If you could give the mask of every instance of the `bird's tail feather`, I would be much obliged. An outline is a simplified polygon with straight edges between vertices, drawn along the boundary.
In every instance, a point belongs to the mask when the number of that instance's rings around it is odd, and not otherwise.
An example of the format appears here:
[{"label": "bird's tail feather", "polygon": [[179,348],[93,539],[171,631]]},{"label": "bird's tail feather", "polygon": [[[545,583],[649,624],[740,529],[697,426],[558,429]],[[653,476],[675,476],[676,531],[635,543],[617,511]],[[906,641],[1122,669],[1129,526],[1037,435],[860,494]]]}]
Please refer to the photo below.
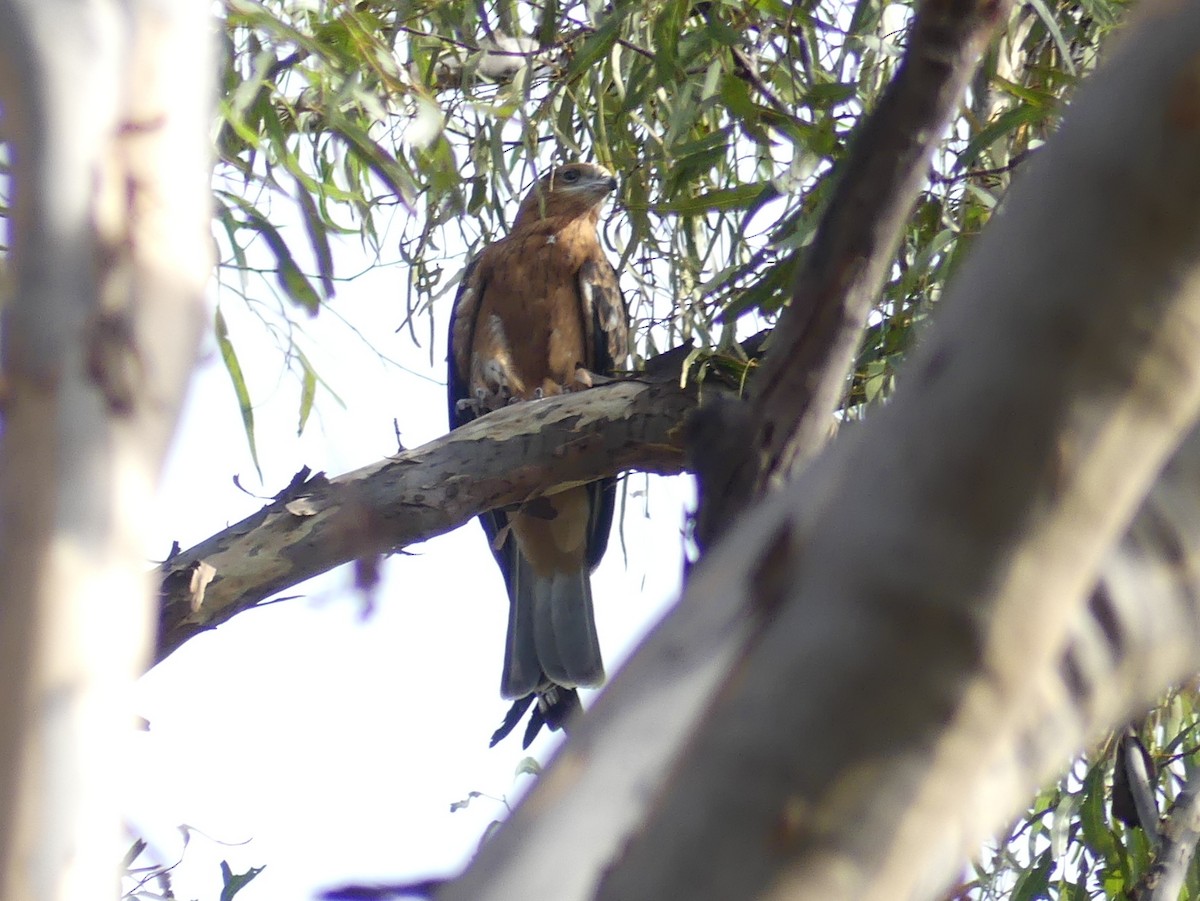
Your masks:
[{"label": "bird's tail feather", "polygon": [[520,697],[538,689],[546,679],[566,687],[597,686],[604,681],[604,671],[594,618],[590,580],[585,566],[574,572],[539,576],[519,552],[516,557],[501,694],[510,698]]},{"label": "bird's tail feather", "polygon": [[539,578],[535,583],[535,633],[538,655],[544,672],[556,684],[571,687],[583,686],[592,687],[600,685],[604,680],[604,671],[595,623],[589,574],[583,566],[570,573],[558,572],[549,577]]},{"label": "bird's tail feather", "polygon": [[535,599],[532,587],[534,575],[527,561],[518,551],[513,555],[510,586],[510,603],[502,678],[501,693],[504,698],[516,699],[531,695],[545,679],[538,657],[535,635]]}]

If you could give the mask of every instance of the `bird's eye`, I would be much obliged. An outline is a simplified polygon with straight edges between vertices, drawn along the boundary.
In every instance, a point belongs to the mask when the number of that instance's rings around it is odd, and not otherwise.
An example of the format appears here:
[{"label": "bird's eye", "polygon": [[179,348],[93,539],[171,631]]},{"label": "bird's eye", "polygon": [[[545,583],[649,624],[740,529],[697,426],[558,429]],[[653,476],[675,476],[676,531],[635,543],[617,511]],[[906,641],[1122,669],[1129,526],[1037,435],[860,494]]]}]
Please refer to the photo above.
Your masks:
[{"label": "bird's eye", "polygon": [[578,170],[570,169],[563,172],[561,176],[562,179],[567,182],[574,182],[578,180],[580,176],[580,172]]}]

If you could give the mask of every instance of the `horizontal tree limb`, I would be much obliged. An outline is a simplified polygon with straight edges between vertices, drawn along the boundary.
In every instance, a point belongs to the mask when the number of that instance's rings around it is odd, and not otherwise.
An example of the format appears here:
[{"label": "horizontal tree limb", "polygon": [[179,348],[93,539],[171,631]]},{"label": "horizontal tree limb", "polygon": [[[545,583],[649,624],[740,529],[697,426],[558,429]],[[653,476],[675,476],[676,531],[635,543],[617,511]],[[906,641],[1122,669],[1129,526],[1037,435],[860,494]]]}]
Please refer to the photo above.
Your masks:
[{"label": "horizontal tree limb", "polygon": [[296,481],[261,510],[182,553],[175,554],[161,565],[160,626],[155,660],[161,660],[188,639],[306,579],[350,561],[393,552],[451,530],[488,509],[516,506],[563,488],[632,469],[670,475],[683,470],[683,421],[696,404],[696,388],[683,388],[674,380],[621,380],[559,397],[511,406],[488,415],[427,444],[330,480],[320,473]]}]

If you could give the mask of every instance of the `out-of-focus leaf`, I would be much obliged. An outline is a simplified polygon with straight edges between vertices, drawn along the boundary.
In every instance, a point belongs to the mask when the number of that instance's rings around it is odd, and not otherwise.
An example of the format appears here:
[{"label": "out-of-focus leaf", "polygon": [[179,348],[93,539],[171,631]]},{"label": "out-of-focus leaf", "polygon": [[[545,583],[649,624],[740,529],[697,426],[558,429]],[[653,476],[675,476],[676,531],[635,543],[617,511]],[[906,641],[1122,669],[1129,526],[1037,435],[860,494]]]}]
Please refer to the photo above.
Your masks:
[{"label": "out-of-focus leaf", "polygon": [[304,219],[305,227],[317,266],[325,298],[332,299],[335,293],[334,280],[334,265],[326,227],[310,192],[305,189],[303,185],[297,184],[296,198]]},{"label": "out-of-focus leaf", "polygon": [[526,775],[538,776],[542,773],[542,768],[539,762],[534,758],[528,756],[521,759],[518,763],[514,773],[515,776]]},{"label": "out-of-focus leaf", "polygon": [[311,315],[316,315],[320,308],[320,297],[315,288],[296,263],[288,245],[279,232],[261,213],[251,207],[246,209],[247,224],[261,235],[276,258],[277,266],[277,281],[289,299],[301,306]]},{"label": "out-of-focus leaf", "polygon": [[1036,12],[1054,41],[1059,50],[1061,62],[1070,76],[1074,77],[1076,73],[1071,49],[1064,37],[1056,17],[1051,13],[1044,0],[1028,0],[1029,4]]},{"label": "out-of-focus leaf", "polygon": [[399,164],[394,156],[379,145],[360,126],[341,116],[331,123],[331,128],[344,139],[356,154],[392,191],[398,199],[411,209],[415,202],[416,191],[410,175]]},{"label": "out-of-focus leaf", "polygon": [[1103,889],[1105,897],[1114,899],[1126,897],[1125,892],[1127,882],[1121,873],[1109,871],[1105,873],[1103,880]]},{"label": "out-of-focus leaf", "polygon": [[297,436],[302,435],[311,411],[316,394],[317,378],[316,374],[307,360],[302,358],[302,386],[299,409]]},{"label": "out-of-focus leaf", "polygon": [[824,108],[848,101],[857,94],[855,85],[835,82],[811,85],[805,93],[805,101],[811,106]]},{"label": "out-of-focus leaf", "polygon": [[234,897],[260,873],[266,868],[264,867],[252,867],[247,872],[240,874],[234,874],[226,861],[221,861],[221,870],[223,881],[223,886],[219,901],[233,901]]},{"label": "out-of-focus leaf", "polygon": [[1081,804],[1081,796],[1077,793],[1065,793],[1054,810],[1051,831],[1051,844],[1050,853],[1053,858],[1061,858],[1066,854]]},{"label": "out-of-focus leaf", "polygon": [[983,150],[1004,136],[1024,126],[1039,122],[1046,116],[1046,111],[1038,106],[1023,103],[1004,113],[993,122],[981,130],[973,137],[959,156],[957,164],[960,169],[967,169],[974,165]]},{"label": "out-of-focus leaf", "polygon": [[652,31],[655,56],[655,65],[659,73],[659,82],[665,84],[679,83],[684,77],[680,56],[680,39],[683,28],[683,21],[692,4],[692,0],[666,0],[659,7],[658,13],[655,17]]},{"label": "out-of-focus leaf", "polygon": [[621,12],[615,11],[608,15],[599,27],[584,41],[583,45],[574,55],[564,74],[564,80],[568,82],[577,77],[610,52],[619,35],[624,16]]},{"label": "out-of-focus leaf", "polygon": [[460,800],[452,802],[450,806],[450,812],[452,813],[468,808],[473,800],[477,798],[482,797],[482,793],[478,791],[470,791],[467,797]]},{"label": "out-of-focus leaf", "polygon": [[1053,859],[1048,849],[1040,855],[1030,868],[1026,869],[1018,879],[1010,897],[1010,901],[1038,901],[1049,897],[1049,889],[1050,875],[1053,869]]},{"label": "out-of-focus leaf", "polygon": [[539,45],[546,46],[550,44],[556,36],[559,17],[561,11],[558,0],[545,0],[542,5],[541,14],[536,34]]},{"label": "out-of-focus leaf", "polygon": [[234,255],[235,267],[239,277],[243,293],[247,293],[247,279],[248,261],[237,235],[239,225],[228,205],[222,202],[218,194],[215,205],[217,221],[222,225],[229,243],[230,252]]},{"label": "out-of-focus leaf", "polygon": [[1118,865],[1118,846],[1106,822],[1105,813],[1106,804],[1105,767],[1101,764],[1094,764],[1090,769],[1082,787],[1082,801],[1080,809],[1080,821],[1085,843],[1104,859],[1110,867]]},{"label": "out-of-focus leaf", "polygon": [[993,85],[1007,94],[1035,107],[1045,110],[1052,110],[1058,106],[1060,102],[1059,96],[1053,92],[1034,86],[1030,86],[1017,83],[997,75],[992,78]]},{"label": "out-of-focus leaf", "polygon": [[720,96],[727,110],[740,121],[747,135],[757,142],[762,143],[766,141],[766,136],[761,127],[761,107],[753,101],[750,90],[745,81],[732,72],[723,77]]},{"label": "out-of-focus leaf", "polygon": [[719,322],[730,322],[747,310],[756,309],[766,313],[776,312],[791,299],[791,288],[800,259],[796,253],[765,270],[751,286],[739,294],[723,308],[717,320]]},{"label": "out-of-focus leaf", "polygon": [[709,212],[752,208],[778,195],[776,189],[770,183],[753,183],[729,188],[714,189],[697,196],[663,201],[653,204],[652,210],[657,213],[675,213],[683,215],[694,215]]}]

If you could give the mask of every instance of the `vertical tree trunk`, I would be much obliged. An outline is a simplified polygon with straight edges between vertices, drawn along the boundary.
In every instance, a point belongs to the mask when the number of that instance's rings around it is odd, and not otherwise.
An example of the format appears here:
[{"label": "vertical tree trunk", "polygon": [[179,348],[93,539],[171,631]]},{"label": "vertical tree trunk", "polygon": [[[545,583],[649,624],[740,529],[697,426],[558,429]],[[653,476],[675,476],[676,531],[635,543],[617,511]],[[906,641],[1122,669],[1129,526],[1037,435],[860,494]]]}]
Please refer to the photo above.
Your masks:
[{"label": "vertical tree trunk", "polygon": [[3,330],[3,433],[0,439],[0,837],[0,900],[113,898],[121,837],[116,767],[122,733],[132,725],[127,692],[144,663],[152,623],[143,526],[204,321],[203,289],[211,266],[208,131],[214,66],[208,5],[183,0],[71,3],[60,0],[1,0],[0,5],[0,101],[13,165],[11,239],[13,296],[5,300]]},{"label": "vertical tree trunk", "polygon": [[[681,602],[643,642],[509,821],[486,842],[468,870],[439,894],[441,901],[519,899],[886,899],[934,897],[966,855],[1095,730],[1162,686],[1123,660],[1148,646],[1127,625],[1127,594],[1094,626],[1093,661],[1062,657],[1094,610],[1085,605],[1100,566],[1200,410],[1200,4],[1146,4],[1096,73],[1076,94],[1060,130],[1019,178],[951,285],[931,326],[901,373],[893,400],[839,440],[794,482],[763,501],[700,563]],[[1157,642],[1172,668],[1194,656],[1194,628]],[[1108,670],[1115,678],[1091,683],[1086,674]]]}]

